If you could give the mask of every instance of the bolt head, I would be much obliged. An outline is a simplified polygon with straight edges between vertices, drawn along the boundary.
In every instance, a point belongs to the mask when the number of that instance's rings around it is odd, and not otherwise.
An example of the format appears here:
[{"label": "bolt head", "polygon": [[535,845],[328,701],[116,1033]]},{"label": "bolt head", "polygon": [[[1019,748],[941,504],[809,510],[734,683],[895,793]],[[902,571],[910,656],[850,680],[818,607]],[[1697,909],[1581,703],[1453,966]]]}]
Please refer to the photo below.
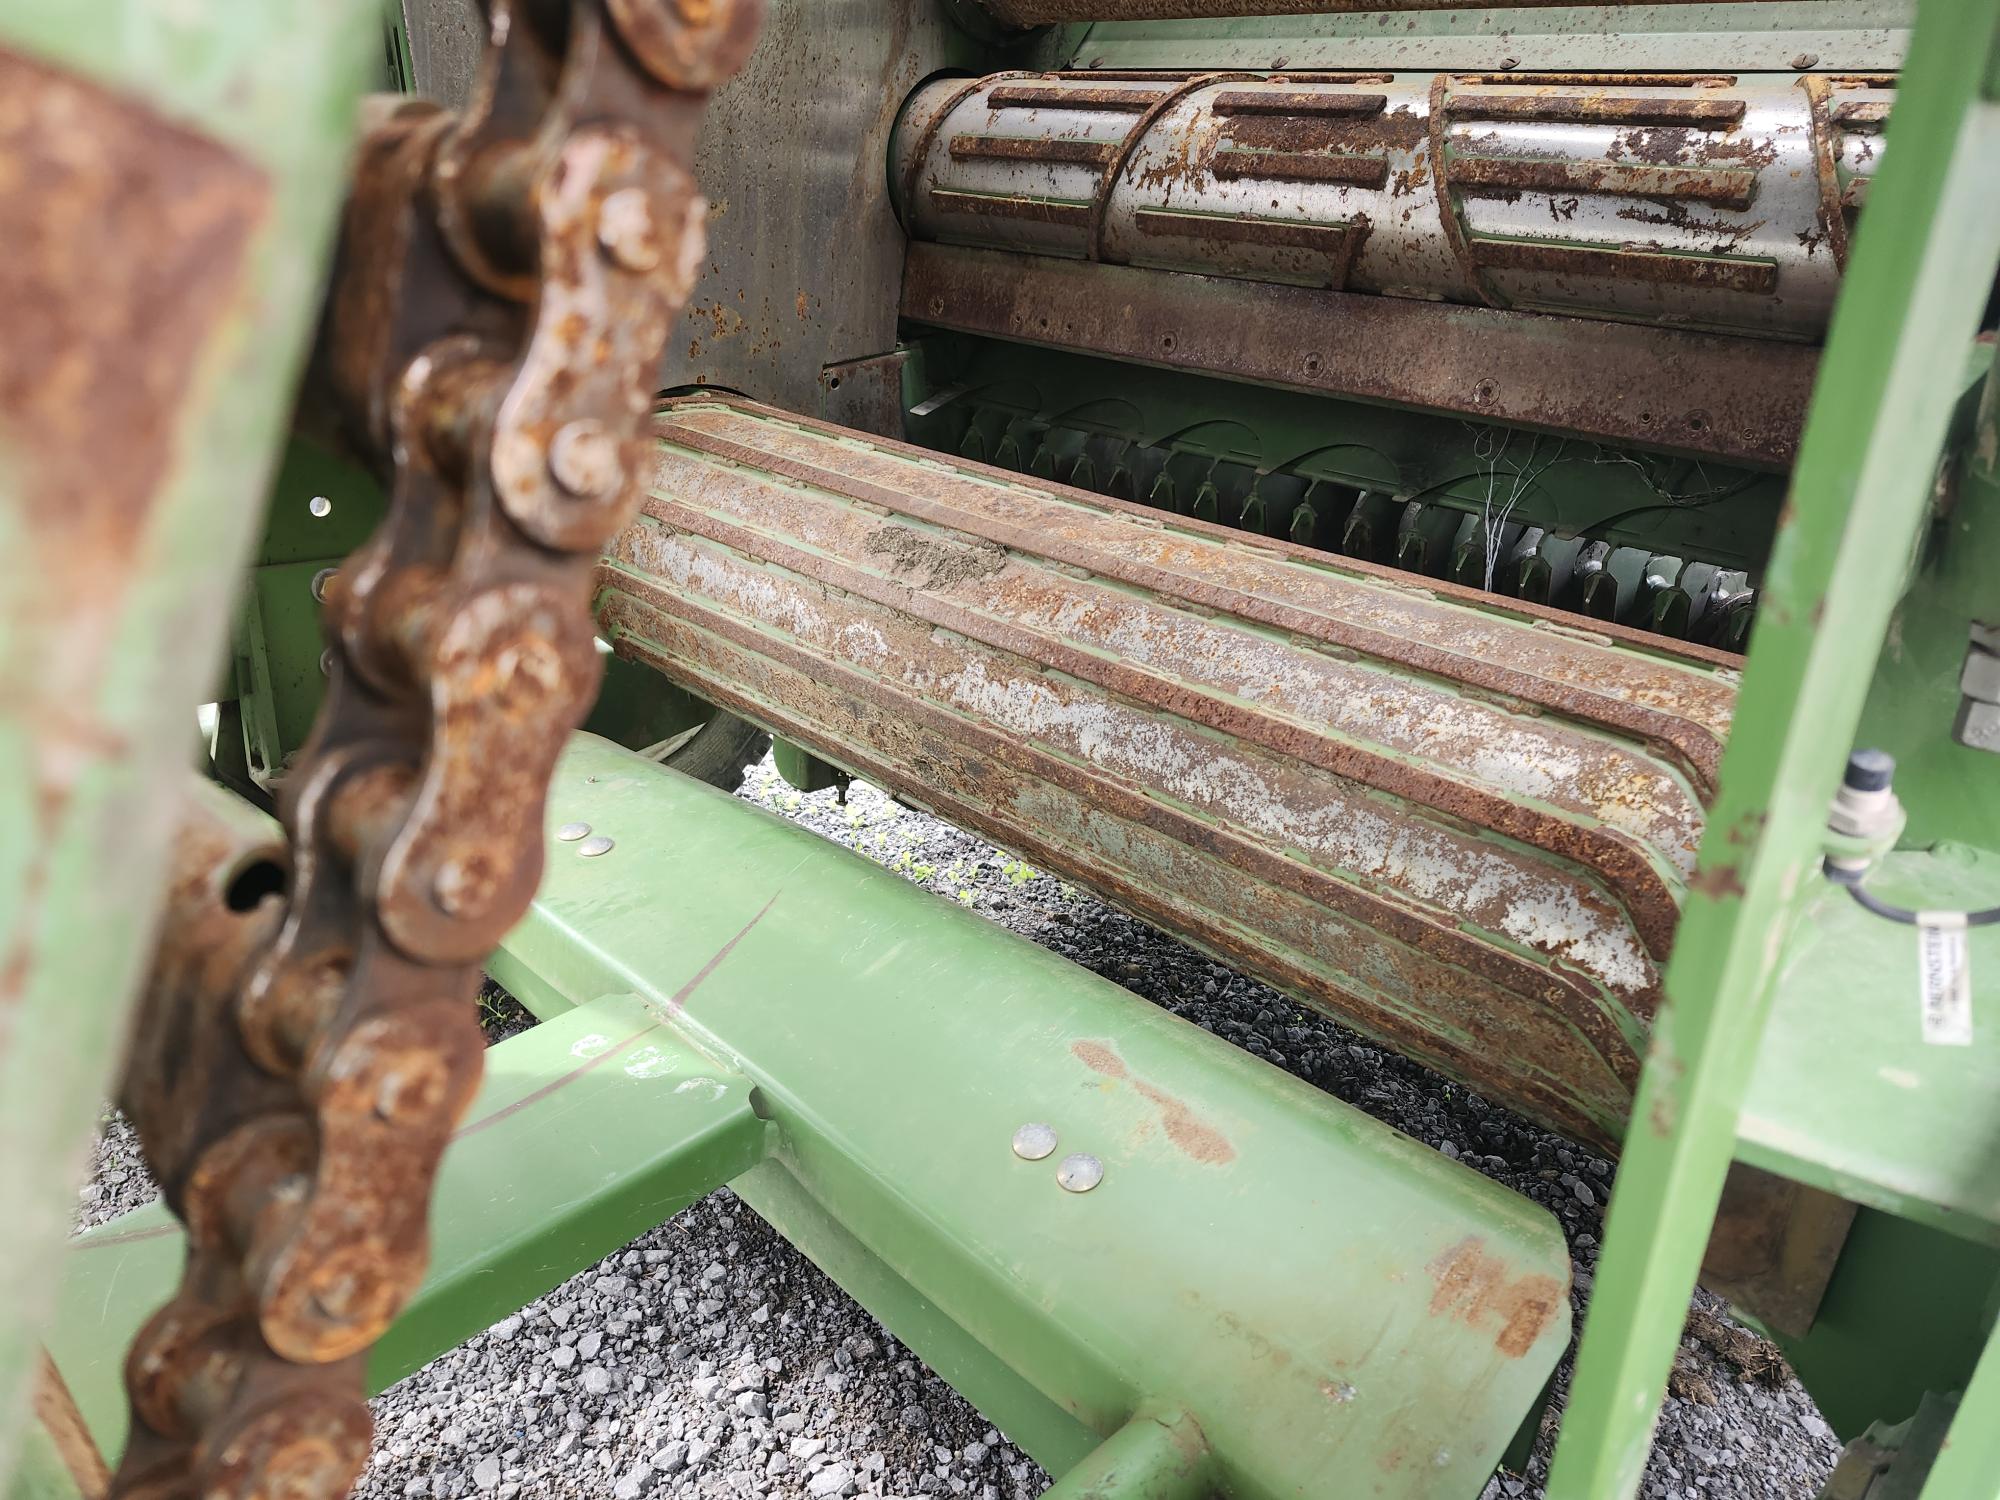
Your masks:
[{"label": "bolt head", "polygon": [[1052,1155],[1058,1143],[1057,1132],[1050,1126],[1043,1123],[1029,1123],[1020,1127],[1013,1137],[1012,1148],[1016,1156],[1027,1161],[1040,1161]]},{"label": "bolt head", "polygon": [[572,822],[562,825],[557,831],[556,836],[559,841],[575,843],[589,837],[592,831],[591,825],[585,822]]},{"label": "bolt head", "polygon": [[600,858],[615,849],[615,841],[607,836],[597,835],[586,839],[578,847],[579,856],[586,858]]},{"label": "bolt head", "polygon": [[1104,1165],[1100,1159],[1087,1153],[1076,1153],[1064,1159],[1057,1170],[1057,1181],[1064,1190],[1073,1193],[1087,1193],[1100,1184],[1104,1176]]},{"label": "bolt head", "polygon": [[549,450],[549,463],[552,476],[565,491],[580,499],[604,499],[616,493],[624,481],[623,463],[618,441],[604,425],[595,421],[582,420],[568,423],[556,435]]}]

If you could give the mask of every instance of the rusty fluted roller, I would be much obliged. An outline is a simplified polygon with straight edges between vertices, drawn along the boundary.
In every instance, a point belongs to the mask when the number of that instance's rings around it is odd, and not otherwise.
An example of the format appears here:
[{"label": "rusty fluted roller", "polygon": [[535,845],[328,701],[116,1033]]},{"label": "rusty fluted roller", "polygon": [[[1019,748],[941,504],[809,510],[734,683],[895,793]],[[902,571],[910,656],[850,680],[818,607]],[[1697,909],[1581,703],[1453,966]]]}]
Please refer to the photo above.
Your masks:
[{"label": "rusty fluted roller", "polygon": [[663,410],[653,494],[600,570],[599,624],[620,653],[1047,868],[1570,1135],[1605,1145],[1620,1137],[1735,697],[1733,660],[1606,626],[984,468],[728,399],[690,398]]}]

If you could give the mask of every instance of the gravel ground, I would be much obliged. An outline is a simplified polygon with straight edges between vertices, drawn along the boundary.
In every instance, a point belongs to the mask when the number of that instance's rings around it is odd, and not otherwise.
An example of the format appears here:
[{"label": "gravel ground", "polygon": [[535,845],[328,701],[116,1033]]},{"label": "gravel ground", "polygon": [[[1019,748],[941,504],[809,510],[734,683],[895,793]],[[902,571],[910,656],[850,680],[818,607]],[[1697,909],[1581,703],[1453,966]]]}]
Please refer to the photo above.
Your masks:
[{"label": "gravel ground", "polygon": [[[379,1397],[377,1452],[358,1494],[364,1497],[728,1497],[807,1500],[846,1495],[1024,1500],[1047,1489],[1048,1477],[725,1188]],[[1592,1283],[1611,1164],[1329,1021],[973,838],[857,783],[843,806],[831,792],[804,796],[782,782],[768,760],[752,771],[743,795],[1013,929],[1314,1084],[1542,1204],[1559,1218],[1575,1257],[1577,1325]],[[1648,1500],[1812,1500],[1838,1454],[1838,1442],[1770,1345],[1731,1323],[1704,1293],[1692,1311],[1643,1491]],[[152,1196],[129,1126],[109,1115],[79,1219],[94,1224]],[[1526,1474],[1497,1476],[1486,1498],[1540,1495],[1569,1364]],[[528,1023],[511,999],[489,990],[485,1020],[496,1039]]]}]

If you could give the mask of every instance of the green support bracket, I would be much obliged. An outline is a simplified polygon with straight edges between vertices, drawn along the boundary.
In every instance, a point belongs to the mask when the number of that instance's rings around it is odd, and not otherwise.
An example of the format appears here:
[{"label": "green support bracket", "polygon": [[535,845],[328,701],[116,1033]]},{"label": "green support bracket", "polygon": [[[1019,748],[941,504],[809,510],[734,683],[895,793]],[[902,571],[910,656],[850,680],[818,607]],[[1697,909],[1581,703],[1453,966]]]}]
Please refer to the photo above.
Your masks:
[{"label": "green support bracket", "polygon": [[[767,1153],[767,1127],[753,1108],[748,1081],[688,1047],[654,1012],[630,995],[610,995],[511,1038],[489,1051],[483,1088],[448,1151],[433,1211],[432,1266],[421,1292],[373,1353],[368,1376],[379,1391],[753,1166]],[[90,1429],[108,1456],[122,1452],[128,1421],[122,1374],[125,1348],[179,1277],[184,1236],[162,1205],[155,1203],[80,1237],[69,1248],[51,1350]]]},{"label": "green support bracket", "polygon": [[1818,878],[1815,868],[1825,817],[1904,575],[1883,561],[1914,556],[1961,374],[1936,351],[1963,346],[1988,298],[2000,252],[2000,195],[1992,191],[1992,162],[2000,156],[2000,110],[1980,97],[2000,22],[1996,0],[1923,0],[1884,155],[1836,312],[1725,760],[1697,875],[1693,880],[1608,1221],[1605,1246],[1549,1492],[1553,1500],[1623,1500],[1636,1492],[1706,1236],[1737,1141],[1739,1119],[1789,929]]},{"label": "green support bracket", "polygon": [[47,1319],[87,1137],[102,1103],[161,897],[176,784],[196,746],[191,709],[212,693],[228,616],[306,353],[363,88],[376,71],[382,36],[379,0],[189,0],[11,0],[0,12],[0,93],[8,99],[7,172],[0,175],[0,295],[10,312],[0,356],[0,887],[0,1197],[9,1219],[0,1241],[0,1488],[15,1471],[26,1386]]},{"label": "green support bracket", "polygon": [[[1265,1063],[817,836],[585,735],[557,770],[550,827],[584,822],[614,846],[596,858],[555,840],[538,902],[492,963],[493,975],[542,1015],[610,991],[642,994],[687,1037],[749,1078],[775,1135],[771,1159],[733,1184],[738,1192],[1054,1473],[1073,1468],[1141,1411],[1185,1409],[1212,1450],[1216,1487],[1244,1500],[1330,1493],[1346,1473],[1366,1474],[1380,1496],[1476,1496],[1567,1342],[1569,1257],[1552,1220],[1520,1198]],[[1013,1147],[1024,1125],[1049,1126],[1054,1147]]]}]

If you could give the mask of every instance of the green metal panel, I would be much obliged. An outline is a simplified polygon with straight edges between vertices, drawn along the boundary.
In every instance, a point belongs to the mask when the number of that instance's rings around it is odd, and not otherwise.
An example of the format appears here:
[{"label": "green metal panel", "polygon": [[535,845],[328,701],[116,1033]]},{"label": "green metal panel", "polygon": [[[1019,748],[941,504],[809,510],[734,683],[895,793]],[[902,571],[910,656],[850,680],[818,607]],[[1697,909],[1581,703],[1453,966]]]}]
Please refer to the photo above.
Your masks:
[{"label": "green metal panel", "polygon": [[[1059,1469],[1151,1399],[1186,1406],[1217,1454],[1219,1481],[1241,1498],[1324,1493],[1338,1474],[1367,1473],[1385,1495],[1476,1495],[1566,1341],[1568,1256],[1551,1220],[1513,1195],[1210,1035],[803,830],[583,736],[559,769],[550,818],[588,823],[616,847],[595,859],[557,842],[534,912],[508,940],[495,972],[538,1010],[624,989],[650,996],[689,1035],[750,1077],[777,1136],[773,1164],[845,1227],[830,1256],[803,1215],[775,1213],[783,1228],[836,1272],[855,1242],[909,1288],[893,1305],[870,1305],[926,1358],[934,1347],[897,1315],[920,1299],[964,1331],[945,1355],[985,1349],[988,1395],[1033,1386],[1041,1404],[987,1414]],[[1056,1185],[1056,1158],[1075,1150],[1099,1156],[1104,1184],[1079,1196]],[[1009,1150],[1015,1130],[1037,1120],[1057,1130],[1058,1157],[1024,1162]],[[1052,1406],[1069,1414],[1069,1436],[1041,1446]],[[755,1173],[737,1185],[754,1207],[769,1200]]]},{"label": "green metal panel", "polygon": [[[422,1291],[372,1354],[369,1381],[379,1391],[757,1163],[767,1147],[766,1127],[752,1106],[747,1081],[689,1049],[654,1013],[632,997],[612,994],[492,1048],[482,1089],[447,1154],[434,1208],[431,1267]],[[156,1202],[74,1240],[59,1293],[53,1353],[91,1430],[109,1456],[122,1450],[128,1421],[121,1370],[128,1342],[178,1281],[184,1243],[179,1224]]]},{"label": "green metal panel", "polygon": [[[2000,1247],[2000,1138],[1977,1126],[2000,1096],[2000,1025],[1979,1025],[1970,1048],[1927,1046],[1920,1029],[1917,930],[1873,916],[1829,884],[1811,911],[1784,965],[1742,1111],[1739,1155],[1748,1162],[1853,1200]],[[2000,904],[2000,853],[1946,842],[1931,850],[1893,853],[1870,878],[1869,889],[1885,900],[1920,911]],[[1970,933],[1975,1014],[1991,1016],[2000,1005],[2000,926]]]},{"label": "green metal panel", "polygon": [[1831,0],[1807,5],[1781,0],[1758,3],[1578,5],[1558,8],[1485,6],[1405,12],[1387,29],[1369,12],[1212,20],[1107,22],[1058,28],[1045,59],[1094,68],[1366,68],[1491,70],[1508,57],[1531,69],[1644,71],[1775,70],[1806,66],[1839,71],[1894,70],[1907,47],[1915,0]]},{"label": "green metal panel", "polygon": [[1992,162],[2000,153],[2000,111],[1979,98],[2000,29],[1995,0],[1925,0],[1885,153],[1835,318],[1752,653],[1698,873],[1681,928],[1617,1189],[1550,1493],[1559,1500],[1620,1500],[1636,1491],[1690,1290],[1736,1139],[1738,1112],[1757,1051],[1787,928],[1811,884],[1827,808],[1864,702],[1867,663],[1877,654],[1904,577],[1888,560],[1912,556],[1960,376],[1936,351],[1961,345],[1986,301],[2000,253],[2000,196],[1991,191]]},{"label": "green metal panel", "polygon": [[[95,336],[60,346],[76,395],[64,405],[31,361],[54,358],[58,346],[30,335],[11,346],[6,400],[29,405],[0,413],[0,1002],[0,1197],[10,1217],[0,1252],[0,1476],[12,1471],[24,1375],[46,1313],[83,1143],[104,1095],[127,997],[145,956],[174,808],[167,790],[193,749],[189,709],[211,689],[229,607],[310,332],[360,92],[380,53],[380,10],[373,0],[268,0],[252,6],[161,0],[10,0],[0,21],[0,57],[7,58],[15,165],[39,118],[22,78],[65,91],[70,132],[119,157],[111,163],[48,148],[48,176],[12,172],[0,194],[11,224],[7,287],[32,305],[7,312],[11,328],[51,312],[44,278],[64,278]],[[36,263],[38,232],[58,223],[70,236]],[[93,477],[51,491],[44,475],[63,464]],[[67,211],[24,193],[77,193]],[[207,243],[175,233],[191,223],[213,231]]]}]

